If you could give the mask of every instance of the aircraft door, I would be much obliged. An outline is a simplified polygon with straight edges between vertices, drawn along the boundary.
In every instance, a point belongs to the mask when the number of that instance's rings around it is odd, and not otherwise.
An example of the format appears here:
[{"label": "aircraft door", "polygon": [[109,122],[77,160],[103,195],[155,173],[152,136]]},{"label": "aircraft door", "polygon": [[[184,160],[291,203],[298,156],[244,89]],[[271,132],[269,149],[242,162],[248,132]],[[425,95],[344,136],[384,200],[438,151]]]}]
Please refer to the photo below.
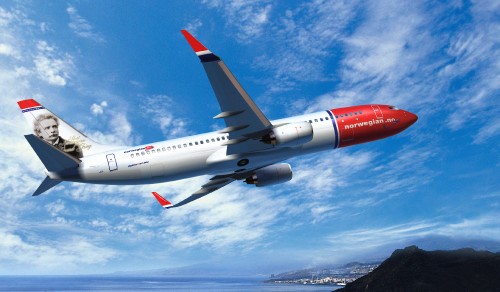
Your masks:
[{"label": "aircraft door", "polygon": [[383,114],[379,106],[377,105],[371,105],[372,108],[374,112],[377,119],[383,119]]},{"label": "aircraft door", "polygon": [[114,154],[110,154],[106,155],[106,156],[110,172],[118,169],[116,159]]}]

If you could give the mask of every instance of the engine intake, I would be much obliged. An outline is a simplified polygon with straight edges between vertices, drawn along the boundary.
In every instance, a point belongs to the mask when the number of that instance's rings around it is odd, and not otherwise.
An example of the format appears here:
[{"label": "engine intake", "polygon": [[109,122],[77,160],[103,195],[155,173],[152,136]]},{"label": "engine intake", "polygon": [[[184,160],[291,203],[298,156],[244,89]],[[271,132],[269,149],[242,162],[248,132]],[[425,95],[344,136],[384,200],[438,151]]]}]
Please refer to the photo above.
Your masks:
[{"label": "engine intake", "polygon": [[292,170],[290,165],[285,163],[279,163],[281,164],[276,164],[265,167],[258,170],[251,176],[246,178],[245,181],[248,184],[253,184],[259,187],[273,185],[283,183],[291,180],[293,175]]},{"label": "engine intake", "polygon": [[306,143],[312,140],[313,136],[313,130],[312,125],[308,122],[298,122],[277,127],[273,129],[267,134],[262,137],[261,141],[267,144],[271,144],[277,146],[298,146]]}]

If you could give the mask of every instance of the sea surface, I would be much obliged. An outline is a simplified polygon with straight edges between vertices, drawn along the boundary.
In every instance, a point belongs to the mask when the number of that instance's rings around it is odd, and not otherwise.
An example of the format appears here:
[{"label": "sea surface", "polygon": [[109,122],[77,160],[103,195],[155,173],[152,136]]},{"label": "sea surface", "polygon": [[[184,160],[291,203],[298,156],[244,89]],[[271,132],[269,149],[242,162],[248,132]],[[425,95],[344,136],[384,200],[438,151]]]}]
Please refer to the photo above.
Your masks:
[{"label": "sea surface", "polygon": [[92,291],[96,292],[113,291],[278,291],[332,291],[342,287],[331,285],[316,285],[284,284],[264,283],[264,278],[212,278],[166,277],[111,276],[110,276],[0,276],[0,291],[56,291],[60,292],[65,291]]}]

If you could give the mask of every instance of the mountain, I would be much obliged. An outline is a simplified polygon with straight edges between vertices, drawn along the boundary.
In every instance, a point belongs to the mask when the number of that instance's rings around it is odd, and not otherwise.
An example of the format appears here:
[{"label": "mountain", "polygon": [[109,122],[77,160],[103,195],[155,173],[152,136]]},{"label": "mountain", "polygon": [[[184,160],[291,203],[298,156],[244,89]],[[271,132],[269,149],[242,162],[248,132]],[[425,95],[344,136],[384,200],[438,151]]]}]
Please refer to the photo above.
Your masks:
[{"label": "mountain", "polygon": [[425,251],[415,246],[410,246],[404,249],[398,249],[386,260],[370,273],[346,285],[343,289],[337,290],[345,292],[354,291],[500,291],[500,253],[494,253],[486,251],[478,251],[468,248],[450,251]]}]

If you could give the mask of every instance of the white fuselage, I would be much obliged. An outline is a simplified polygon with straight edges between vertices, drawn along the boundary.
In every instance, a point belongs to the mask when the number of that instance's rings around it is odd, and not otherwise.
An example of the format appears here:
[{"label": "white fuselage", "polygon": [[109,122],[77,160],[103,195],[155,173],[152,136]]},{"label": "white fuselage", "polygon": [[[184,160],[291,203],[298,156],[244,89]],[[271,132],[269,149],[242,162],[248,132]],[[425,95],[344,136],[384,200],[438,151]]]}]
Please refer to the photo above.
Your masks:
[{"label": "white fuselage", "polygon": [[[312,121],[314,134],[312,140],[296,147],[269,146],[270,149],[247,154],[226,155],[227,146],[222,145],[228,141],[228,134],[213,132],[132,147],[125,147],[102,153],[84,157],[79,168],[80,177],[62,178],[71,181],[101,184],[144,184],[166,182],[207,174],[212,175],[230,173],[267,166],[299,155],[335,148],[335,140],[339,138],[334,128],[335,119],[331,119],[327,111],[314,113],[271,121],[275,125],[306,121]],[[241,159],[248,159],[248,164],[241,166],[236,165]]]}]

